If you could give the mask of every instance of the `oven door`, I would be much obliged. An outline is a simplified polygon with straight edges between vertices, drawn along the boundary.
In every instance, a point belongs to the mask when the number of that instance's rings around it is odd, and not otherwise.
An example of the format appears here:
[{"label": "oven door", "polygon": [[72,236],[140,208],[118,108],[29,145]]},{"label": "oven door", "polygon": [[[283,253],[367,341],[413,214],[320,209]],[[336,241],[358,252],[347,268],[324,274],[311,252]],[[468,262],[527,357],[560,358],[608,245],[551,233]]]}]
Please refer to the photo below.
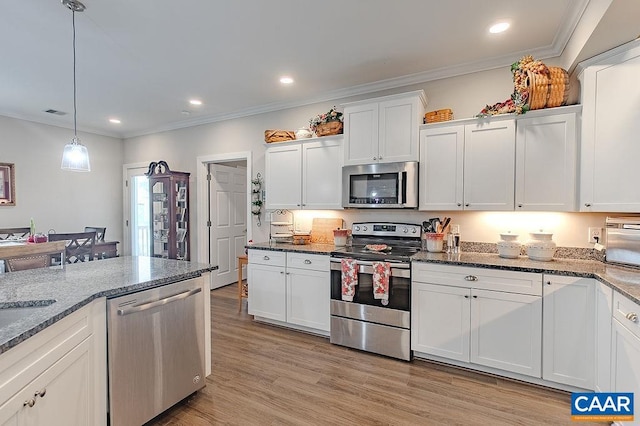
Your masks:
[{"label": "oven door", "polygon": [[[369,261],[357,261],[358,265],[358,284],[355,289],[355,294],[351,303],[355,304],[366,305],[409,312],[410,310],[410,295],[411,291],[410,282],[410,263],[390,263],[391,267],[391,272],[389,282],[389,293],[388,304],[385,305],[383,300],[378,299],[374,299],[373,288],[373,262]],[[341,262],[339,258],[332,258],[330,263],[331,275],[331,299],[342,301],[342,273]]]}]

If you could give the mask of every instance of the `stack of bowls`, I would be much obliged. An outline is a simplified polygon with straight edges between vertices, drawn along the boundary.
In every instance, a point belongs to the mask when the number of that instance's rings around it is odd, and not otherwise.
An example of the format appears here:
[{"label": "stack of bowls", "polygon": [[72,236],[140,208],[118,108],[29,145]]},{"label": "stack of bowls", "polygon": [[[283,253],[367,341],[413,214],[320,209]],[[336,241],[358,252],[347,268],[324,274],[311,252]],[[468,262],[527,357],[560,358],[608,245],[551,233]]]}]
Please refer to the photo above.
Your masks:
[{"label": "stack of bowls", "polygon": [[518,235],[516,234],[504,233],[500,234],[501,240],[497,242],[497,246],[499,257],[512,259],[513,258],[518,258],[521,253],[521,244],[517,241]]}]

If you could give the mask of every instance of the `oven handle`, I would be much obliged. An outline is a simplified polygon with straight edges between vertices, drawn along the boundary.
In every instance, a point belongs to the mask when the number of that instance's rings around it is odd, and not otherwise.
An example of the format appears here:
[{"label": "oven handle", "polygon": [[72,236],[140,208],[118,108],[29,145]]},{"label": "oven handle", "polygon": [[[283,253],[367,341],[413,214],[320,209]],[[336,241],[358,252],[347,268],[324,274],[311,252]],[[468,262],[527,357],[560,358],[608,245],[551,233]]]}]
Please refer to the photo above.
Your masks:
[{"label": "oven handle", "polygon": [[[410,267],[410,263],[394,263],[390,262],[391,270],[391,277],[397,277],[410,278],[411,274]],[[358,272],[360,273],[372,275],[373,273],[373,262],[369,261],[357,261],[358,268]],[[341,271],[341,264],[339,258],[330,258],[330,269],[336,271]]]}]

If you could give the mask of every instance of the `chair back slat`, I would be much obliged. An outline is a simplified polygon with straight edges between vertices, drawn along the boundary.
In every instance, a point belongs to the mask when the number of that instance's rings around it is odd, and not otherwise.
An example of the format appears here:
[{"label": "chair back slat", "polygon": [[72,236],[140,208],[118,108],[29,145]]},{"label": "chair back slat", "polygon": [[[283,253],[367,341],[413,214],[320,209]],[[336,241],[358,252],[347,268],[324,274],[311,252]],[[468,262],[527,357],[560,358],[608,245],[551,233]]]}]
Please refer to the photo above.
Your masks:
[{"label": "chair back slat", "polygon": [[25,238],[30,234],[30,227],[22,227],[18,228],[0,228],[0,240],[5,240],[12,237]]},{"label": "chair back slat", "polygon": [[104,242],[105,241],[106,227],[85,227],[84,230],[86,232],[96,232],[96,241]]},{"label": "chair back slat", "polygon": [[94,258],[94,246],[96,238],[96,232],[83,232],[81,233],[61,233],[49,234],[49,241],[58,241],[63,240],[67,241],[65,249],[65,255],[66,263],[75,263],[88,261],[92,261]]}]

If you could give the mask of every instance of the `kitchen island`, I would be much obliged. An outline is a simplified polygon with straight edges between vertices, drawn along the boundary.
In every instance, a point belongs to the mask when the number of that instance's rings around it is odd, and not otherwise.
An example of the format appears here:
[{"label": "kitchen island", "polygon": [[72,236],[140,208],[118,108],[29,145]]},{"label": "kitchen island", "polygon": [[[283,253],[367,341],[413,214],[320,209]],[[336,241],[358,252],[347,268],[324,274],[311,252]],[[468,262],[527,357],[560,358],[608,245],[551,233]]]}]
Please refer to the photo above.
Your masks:
[{"label": "kitchen island", "polygon": [[[210,272],[217,267],[189,262],[145,257],[119,257],[96,262],[69,265],[64,269],[42,268],[0,275],[0,423],[59,424],[107,424],[107,332],[106,299],[189,280],[195,281],[207,296],[210,286]],[[203,297],[203,303],[205,374],[210,374],[210,320],[209,297]]]}]

